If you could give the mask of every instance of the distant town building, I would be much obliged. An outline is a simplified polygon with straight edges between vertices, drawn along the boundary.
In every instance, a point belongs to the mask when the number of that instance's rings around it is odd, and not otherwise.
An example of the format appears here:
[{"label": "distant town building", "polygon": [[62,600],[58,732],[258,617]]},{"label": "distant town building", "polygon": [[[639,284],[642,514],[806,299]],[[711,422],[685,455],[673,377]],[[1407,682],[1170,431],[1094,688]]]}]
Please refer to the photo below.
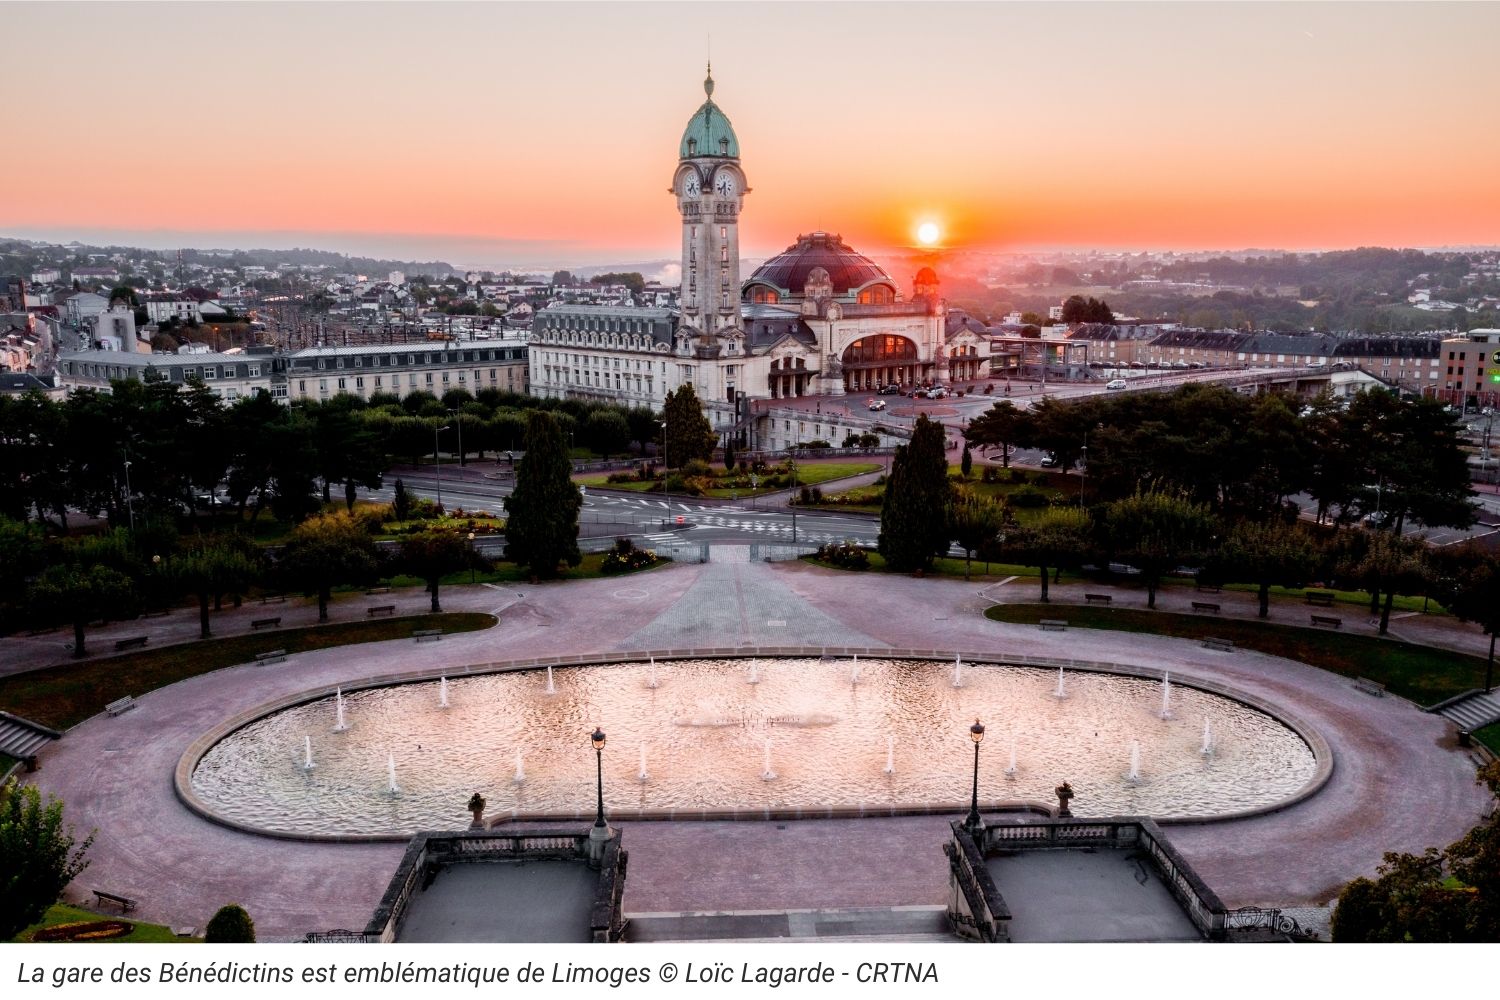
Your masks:
[{"label": "distant town building", "polygon": [[160,379],[180,386],[197,379],[227,402],[262,391],[282,401],[286,398],[285,359],[267,349],[253,348],[242,354],[213,353],[150,354],[103,350],[65,352],[58,358],[57,373],[60,384],[67,394],[80,389],[110,390],[112,381],[125,380],[148,381]]},{"label": "distant town building", "polygon": [[299,351],[287,356],[288,398],[324,400],[338,394],[353,394],[366,398],[379,392],[400,397],[422,390],[440,398],[451,389],[464,389],[473,394],[488,388],[527,394],[529,388],[527,346],[517,339],[481,342],[318,347]]}]

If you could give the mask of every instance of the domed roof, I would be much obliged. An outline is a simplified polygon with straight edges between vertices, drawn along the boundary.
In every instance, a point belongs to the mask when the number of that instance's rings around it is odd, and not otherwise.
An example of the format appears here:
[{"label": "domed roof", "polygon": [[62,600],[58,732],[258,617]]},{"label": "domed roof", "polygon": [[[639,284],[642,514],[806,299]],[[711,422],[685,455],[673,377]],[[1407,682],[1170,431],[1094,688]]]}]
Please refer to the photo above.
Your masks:
[{"label": "domed roof", "polygon": [[768,260],[755,271],[748,281],[767,284],[792,294],[803,294],[810,273],[816,268],[822,268],[831,279],[834,295],[845,295],[873,281],[885,280],[895,287],[896,283],[882,268],[844,243],[838,235],[817,232],[799,236],[797,242],[782,253]]},{"label": "domed roof", "polygon": [[738,158],[739,152],[737,138],[728,119],[712,100],[714,86],[710,70],[703,85],[708,98],[694,114],[685,128],[680,145],[680,157],[685,159],[690,157],[713,156]]}]

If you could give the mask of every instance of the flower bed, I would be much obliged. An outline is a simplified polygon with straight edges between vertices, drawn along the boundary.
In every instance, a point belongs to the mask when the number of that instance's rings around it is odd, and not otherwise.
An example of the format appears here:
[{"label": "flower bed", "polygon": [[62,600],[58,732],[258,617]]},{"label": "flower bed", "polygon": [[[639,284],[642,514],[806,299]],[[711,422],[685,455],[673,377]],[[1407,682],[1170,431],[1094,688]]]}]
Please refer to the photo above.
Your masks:
[{"label": "flower bed", "polygon": [[68,942],[104,940],[129,935],[135,930],[135,924],[122,920],[103,920],[73,922],[53,925],[39,929],[30,936],[33,942]]}]

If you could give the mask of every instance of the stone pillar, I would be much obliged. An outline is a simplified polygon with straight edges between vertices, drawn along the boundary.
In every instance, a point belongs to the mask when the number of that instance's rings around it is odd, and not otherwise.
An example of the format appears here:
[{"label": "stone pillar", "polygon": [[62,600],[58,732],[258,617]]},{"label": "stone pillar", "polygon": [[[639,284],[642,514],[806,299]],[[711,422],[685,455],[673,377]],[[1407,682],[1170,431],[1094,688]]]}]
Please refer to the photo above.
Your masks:
[{"label": "stone pillar", "polygon": [[588,849],[589,863],[593,868],[599,868],[602,862],[605,846],[614,835],[613,830],[607,825],[603,827],[590,826]]}]

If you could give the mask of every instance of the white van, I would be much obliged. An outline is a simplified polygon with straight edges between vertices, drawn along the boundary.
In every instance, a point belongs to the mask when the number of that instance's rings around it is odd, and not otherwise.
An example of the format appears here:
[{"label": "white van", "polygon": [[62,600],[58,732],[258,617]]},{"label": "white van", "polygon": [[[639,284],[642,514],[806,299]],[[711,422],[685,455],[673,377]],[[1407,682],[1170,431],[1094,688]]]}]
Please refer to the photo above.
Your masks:
[{"label": "white van", "polygon": [[1116,379],[1107,383],[1105,388],[1108,390],[1123,390],[1127,388],[1127,382],[1123,379]]}]

